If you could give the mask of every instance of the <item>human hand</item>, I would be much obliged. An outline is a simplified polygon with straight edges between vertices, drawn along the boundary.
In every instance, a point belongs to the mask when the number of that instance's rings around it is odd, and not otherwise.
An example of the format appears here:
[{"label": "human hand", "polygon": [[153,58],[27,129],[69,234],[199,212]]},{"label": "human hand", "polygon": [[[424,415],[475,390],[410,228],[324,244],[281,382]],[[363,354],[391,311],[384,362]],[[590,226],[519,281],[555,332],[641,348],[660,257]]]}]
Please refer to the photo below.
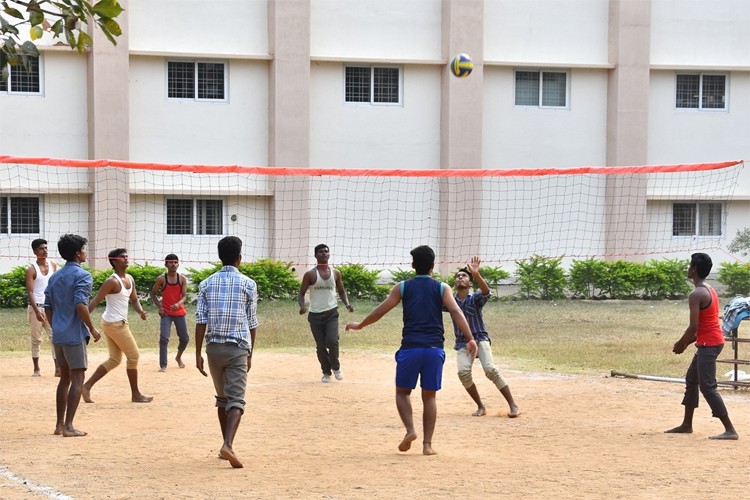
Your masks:
[{"label": "human hand", "polygon": [[36,314],[36,318],[38,322],[45,323],[46,321],[46,317],[44,312],[42,311],[38,311]]},{"label": "human hand", "polygon": [[158,315],[159,313],[160,317],[164,317],[166,314],[163,308],[161,306],[158,310]]},{"label": "human hand", "polygon": [[179,309],[180,305],[179,303],[175,303],[170,306],[170,310],[173,311],[177,311]]},{"label": "human hand", "polygon": [[346,307],[349,312],[354,312],[354,309],[352,304],[350,303],[351,304],[347,304]]},{"label": "human hand", "polygon": [[196,357],[196,366],[200,373],[205,377],[209,376],[208,375],[204,369],[204,360],[202,356],[203,355],[197,354]]},{"label": "human hand", "polygon": [[307,308],[306,304],[305,306],[300,307],[299,314],[301,315],[305,314]]},{"label": "human hand", "polygon": [[672,352],[676,354],[680,354],[684,352],[686,348],[680,341],[678,341],[673,345]]},{"label": "human hand", "polygon": [[99,332],[94,328],[90,329],[91,336],[94,338],[94,342],[98,342],[100,340],[101,336]]},{"label": "human hand", "polygon": [[473,339],[468,342],[466,347],[468,353],[471,357],[472,361],[476,358],[478,350],[477,342]]},{"label": "human hand", "polygon": [[345,329],[346,331],[353,330],[360,330],[361,328],[360,323],[347,323]]},{"label": "human hand", "polygon": [[479,272],[481,260],[476,256],[474,256],[467,262],[467,266],[473,275],[477,274]]},{"label": "human hand", "polygon": [[141,310],[140,313],[139,313],[142,320],[146,320],[147,318],[147,311],[143,310]]},{"label": "human hand", "polygon": [[248,355],[247,360],[247,372],[250,372],[252,365],[252,355]]}]

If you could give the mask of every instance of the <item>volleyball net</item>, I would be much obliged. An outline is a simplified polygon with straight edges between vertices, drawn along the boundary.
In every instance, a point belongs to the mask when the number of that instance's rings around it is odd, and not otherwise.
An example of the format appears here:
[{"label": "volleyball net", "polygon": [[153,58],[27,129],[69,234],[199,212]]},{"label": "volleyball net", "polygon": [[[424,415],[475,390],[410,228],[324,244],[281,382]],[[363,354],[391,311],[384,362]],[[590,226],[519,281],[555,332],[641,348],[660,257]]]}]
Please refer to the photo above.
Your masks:
[{"label": "volleyball net", "polygon": [[686,165],[497,170],[370,170],[150,164],[114,161],[82,161],[0,156],[0,272],[33,259],[30,244],[35,237],[48,239],[51,258],[59,258],[55,245],[60,235],[73,232],[89,239],[89,258],[93,267],[109,267],[105,257],[112,248],[126,247],[133,262],[160,265],[167,253],[176,253],[184,265],[197,268],[218,261],[216,244],[226,234],[243,239],[243,261],[271,258],[303,267],[314,263],[313,247],[320,242],[330,246],[333,263],[350,263],[382,268],[409,268],[411,248],[424,244],[434,247],[439,261],[452,269],[476,254],[488,265],[503,265],[534,256],[575,258],[602,257],[674,256],[726,247],[742,215],[733,216],[733,199],[744,164],[740,161]]}]

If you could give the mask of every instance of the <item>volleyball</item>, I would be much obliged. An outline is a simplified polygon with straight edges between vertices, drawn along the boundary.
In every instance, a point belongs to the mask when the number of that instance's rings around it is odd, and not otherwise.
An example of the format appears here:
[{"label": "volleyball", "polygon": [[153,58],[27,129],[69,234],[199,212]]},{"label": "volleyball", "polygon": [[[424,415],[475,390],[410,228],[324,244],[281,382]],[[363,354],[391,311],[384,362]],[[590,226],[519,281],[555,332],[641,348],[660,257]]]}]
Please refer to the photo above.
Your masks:
[{"label": "volleyball", "polygon": [[453,75],[457,77],[462,78],[468,77],[471,73],[474,66],[472,60],[470,56],[464,53],[459,53],[461,54],[456,55],[451,62],[450,68]]}]

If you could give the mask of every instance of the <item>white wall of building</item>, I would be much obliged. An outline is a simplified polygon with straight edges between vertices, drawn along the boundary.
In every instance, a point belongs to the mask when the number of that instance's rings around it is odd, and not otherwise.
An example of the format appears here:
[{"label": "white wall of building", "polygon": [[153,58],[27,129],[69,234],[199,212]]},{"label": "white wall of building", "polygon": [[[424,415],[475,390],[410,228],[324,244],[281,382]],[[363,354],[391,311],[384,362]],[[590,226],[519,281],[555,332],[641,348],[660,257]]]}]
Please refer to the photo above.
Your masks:
[{"label": "white wall of building", "polygon": [[268,65],[266,61],[220,60],[228,64],[228,99],[224,102],[167,99],[167,58],[134,56],[130,60],[130,160],[135,161],[222,165],[241,164],[253,166],[266,165],[268,160]]},{"label": "white wall of building", "polygon": [[379,0],[375,2],[364,0],[311,0],[310,52],[312,57],[353,58],[357,59],[433,60],[441,59],[441,0]]},{"label": "white wall of building", "polygon": [[417,169],[440,168],[440,68],[436,66],[410,65],[402,66],[402,77],[403,100],[401,105],[377,105],[344,103],[344,63],[316,62],[312,63],[311,76],[310,166],[321,168],[348,168]]}]

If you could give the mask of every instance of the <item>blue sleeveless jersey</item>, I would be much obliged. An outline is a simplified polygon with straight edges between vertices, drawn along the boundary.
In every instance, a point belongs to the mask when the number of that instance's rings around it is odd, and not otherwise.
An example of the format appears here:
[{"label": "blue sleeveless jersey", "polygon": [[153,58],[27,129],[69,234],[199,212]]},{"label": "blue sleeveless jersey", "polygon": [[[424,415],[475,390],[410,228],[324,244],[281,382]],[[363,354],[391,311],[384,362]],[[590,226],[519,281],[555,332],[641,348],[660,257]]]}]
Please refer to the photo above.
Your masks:
[{"label": "blue sleeveless jersey", "polygon": [[428,275],[417,275],[416,277],[401,283],[401,299],[403,307],[402,349],[419,348],[444,348],[444,332],[442,312],[442,298],[443,284]]}]

